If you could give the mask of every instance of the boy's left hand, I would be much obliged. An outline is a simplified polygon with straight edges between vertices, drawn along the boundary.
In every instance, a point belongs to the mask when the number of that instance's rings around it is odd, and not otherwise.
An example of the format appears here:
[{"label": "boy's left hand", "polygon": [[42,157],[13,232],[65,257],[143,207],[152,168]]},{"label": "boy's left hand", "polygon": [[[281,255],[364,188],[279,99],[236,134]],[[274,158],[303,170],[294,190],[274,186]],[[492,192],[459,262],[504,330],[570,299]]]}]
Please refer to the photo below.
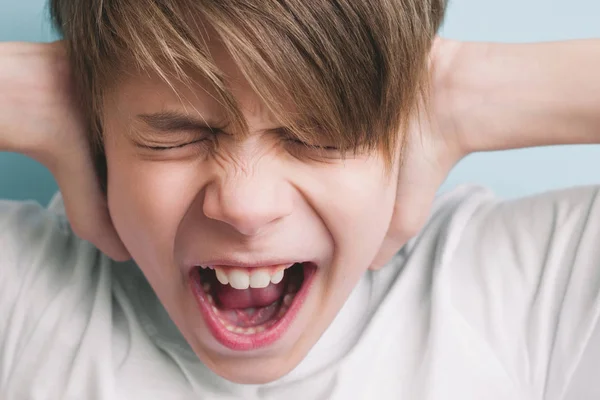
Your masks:
[{"label": "boy's left hand", "polygon": [[450,97],[449,74],[459,53],[460,43],[438,39],[433,47],[430,66],[432,74],[430,98],[410,127],[404,152],[404,159],[400,165],[396,201],[390,225],[379,252],[370,266],[371,269],[378,269],[387,263],[409,239],[419,232],[428,218],[434,197],[439,187],[455,164],[467,154],[452,110],[453,101]]}]

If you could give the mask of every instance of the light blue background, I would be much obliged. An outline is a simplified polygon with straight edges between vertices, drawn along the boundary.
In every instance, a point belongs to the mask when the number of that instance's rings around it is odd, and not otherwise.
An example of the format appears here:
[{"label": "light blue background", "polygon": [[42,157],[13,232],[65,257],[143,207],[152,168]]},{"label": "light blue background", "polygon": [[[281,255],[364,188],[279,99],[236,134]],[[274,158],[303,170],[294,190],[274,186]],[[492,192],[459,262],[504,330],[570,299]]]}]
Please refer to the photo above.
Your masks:
[{"label": "light blue background", "polygon": [[[442,34],[447,37],[466,40],[482,40],[520,42],[600,37],[600,0],[450,0],[449,10]],[[442,189],[446,189],[460,183],[473,182],[489,186],[503,197],[513,197],[566,186],[600,182],[600,146],[562,146],[556,147],[471,155],[461,162],[450,175]],[[0,198],[24,199],[33,198],[45,204],[56,189],[56,185],[48,172],[40,165],[20,155],[4,153],[0,155]],[[49,41],[55,39],[48,21],[45,0],[0,0],[0,41],[20,40],[25,41]]]}]

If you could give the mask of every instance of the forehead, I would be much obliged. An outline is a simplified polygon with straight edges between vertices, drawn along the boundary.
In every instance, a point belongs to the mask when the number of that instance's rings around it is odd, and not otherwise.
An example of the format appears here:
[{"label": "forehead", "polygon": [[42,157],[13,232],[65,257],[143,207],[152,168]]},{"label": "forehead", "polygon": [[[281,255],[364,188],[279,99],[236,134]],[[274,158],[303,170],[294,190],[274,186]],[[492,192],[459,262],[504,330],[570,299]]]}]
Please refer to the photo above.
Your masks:
[{"label": "forehead", "polygon": [[[282,34],[277,35],[266,28],[248,32],[244,21],[238,21],[237,25],[226,27],[220,25],[218,34],[209,24],[203,24],[193,42],[163,52],[161,43],[153,43],[156,54],[150,49],[141,53],[150,55],[137,62],[144,66],[144,72],[123,74],[126,78],[116,85],[110,96],[106,96],[109,84],[99,88],[105,96],[98,100],[105,102],[103,118],[115,115],[115,110],[126,116],[171,111],[184,112],[196,118],[223,121],[220,125],[236,136],[243,137],[258,129],[284,128],[290,136],[307,143],[330,143],[342,151],[361,151],[395,147],[395,140],[384,141],[387,132],[396,132],[395,123],[388,129],[382,126],[390,120],[385,114],[390,109],[379,99],[381,81],[375,68],[362,62],[364,55],[352,54],[352,46],[343,49],[343,44],[324,50],[317,44],[299,43]],[[168,74],[169,66],[180,74]],[[314,58],[316,53],[324,55],[324,60]],[[340,68],[325,68],[332,63]],[[394,106],[394,122],[398,112]],[[184,83],[177,76],[188,78]],[[332,53],[330,63],[326,55]],[[113,107],[105,101],[112,100]],[[257,129],[256,125],[268,124]]]},{"label": "forehead", "polygon": [[[147,114],[159,111],[177,111],[214,121],[218,121],[221,125],[225,125],[227,120],[226,109],[220,101],[215,88],[203,75],[192,70],[185,70],[186,75],[189,79],[185,81],[169,78],[168,82],[157,73],[153,71],[128,73],[105,94],[105,107],[107,111],[114,111],[116,105],[121,113],[129,115],[136,114]],[[217,35],[213,33],[209,37],[207,44],[211,58],[222,74],[223,80],[227,90],[231,93],[248,124],[260,123],[275,124],[277,120],[266,104],[254,90]]]}]

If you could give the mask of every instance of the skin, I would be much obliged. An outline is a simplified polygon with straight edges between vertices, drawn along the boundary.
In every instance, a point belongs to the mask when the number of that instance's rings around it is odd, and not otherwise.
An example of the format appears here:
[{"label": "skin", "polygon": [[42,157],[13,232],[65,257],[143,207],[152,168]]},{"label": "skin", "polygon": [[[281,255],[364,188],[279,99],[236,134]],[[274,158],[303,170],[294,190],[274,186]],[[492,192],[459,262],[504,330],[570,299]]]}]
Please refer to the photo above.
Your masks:
[{"label": "skin", "polygon": [[[247,383],[263,383],[282,377],[300,362],[330,324],[363,274],[371,264],[382,244],[394,210],[398,165],[394,165],[392,174],[385,174],[385,165],[379,154],[357,154],[342,160],[335,149],[320,154],[289,141],[276,130],[279,126],[243,78],[222,47],[213,43],[212,51],[218,65],[229,78],[228,83],[242,110],[249,127],[249,134],[236,140],[226,128],[214,135],[206,129],[161,130],[151,126],[138,116],[169,111],[209,121],[223,121],[223,111],[200,79],[195,87],[176,86],[179,96],[158,78],[141,75],[131,77],[114,88],[106,98],[104,118],[108,178],[108,205],[115,228],[127,250],[143,271],[173,320],[202,361],[218,374],[232,381]],[[189,286],[187,262],[223,258],[251,261],[261,259],[315,260],[319,268],[309,296],[289,331],[272,346],[248,352],[234,352],[219,344],[208,331]],[[184,145],[175,149],[157,150],[140,147]]]},{"label": "skin", "polygon": [[[155,79],[132,78],[108,95],[105,119],[109,174],[109,208],[97,185],[87,145],[87,135],[70,86],[70,74],[63,44],[0,43],[0,150],[23,153],[44,164],[53,173],[64,197],[68,219],[77,236],[90,241],[116,261],[135,257],[189,343],[208,366],[225,377],[243,382],[263,382],[279,377],[298,363],[326,328],[370,261],[372,269],[382,266],[423,224],[438,186],[456,161],[470,152],[564,143],[599,143],[598,128],[600,43],[596,41],[525,45],[473,44],[439,40],[432,53],[432,87],[428,118],[417,118],[409,135],[401,170],[396,165],[388,178],[381,174],[383,164],[375,154],[342,161],[332,156],[318,161],[283,144],[280,137],[260,131],[277,125],[240,79],[231,84],[244,108],[251,132],[247,140],[236,143],[221,134],[218,153],[187,148],[168,153],[153,153],[135,146],[130,138],[153,134],[135,118],[137,114],[166,110],[199,110],[206,116],[220,113],[200,86],[186,93],[184,99],[194,99],[184,104]],[[274,347],[247,355],[233,354],[214,343],[200,319],[190,295],[181,261],[212,250],[206,257],[250,255],[304,257],[309,253],[321,263],[316,287],[290,333]],[[177,136],[160,133],[147,140],[177,141]]]}]

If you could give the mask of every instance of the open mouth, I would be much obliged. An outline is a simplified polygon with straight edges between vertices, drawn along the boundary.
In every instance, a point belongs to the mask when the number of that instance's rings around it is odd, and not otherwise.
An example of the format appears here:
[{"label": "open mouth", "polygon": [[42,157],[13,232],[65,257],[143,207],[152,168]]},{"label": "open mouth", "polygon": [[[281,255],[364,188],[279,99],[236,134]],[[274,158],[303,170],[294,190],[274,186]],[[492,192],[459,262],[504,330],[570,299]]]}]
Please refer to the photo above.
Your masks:
[{"label": "open mouth", "polygon": [[246,268],[223,266],[200,266],[191,270],[190,277],[194,294],[209,328],[216,339],[228,348],[245,351],[267,346],[278,340],[288,329],[302,305],[310,288],[316,265],[310,261],[291,264],[257,268]]}]

